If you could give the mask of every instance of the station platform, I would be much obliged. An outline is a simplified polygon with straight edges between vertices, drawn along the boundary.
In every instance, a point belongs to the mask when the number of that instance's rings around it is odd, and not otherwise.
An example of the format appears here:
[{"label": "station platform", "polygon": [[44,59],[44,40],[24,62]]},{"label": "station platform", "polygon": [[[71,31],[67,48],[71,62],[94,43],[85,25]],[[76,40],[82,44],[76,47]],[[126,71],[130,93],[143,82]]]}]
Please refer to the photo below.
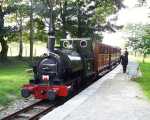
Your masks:
[{"label": "station platform", "polygon": [[41,120],[150,120],[150,104],[144,96],[142,91],[138,85],[135,81],[131,80],[132,78],[138,75],[138,64],[134,62],[129,62],[128,69],[127,73],[125,74],[122,73],[122,69],[121,65],[117,66],[114,70],[110,72],[93,84],[76,96],[71,99],[61,106],[60,106],[40,119]]}]

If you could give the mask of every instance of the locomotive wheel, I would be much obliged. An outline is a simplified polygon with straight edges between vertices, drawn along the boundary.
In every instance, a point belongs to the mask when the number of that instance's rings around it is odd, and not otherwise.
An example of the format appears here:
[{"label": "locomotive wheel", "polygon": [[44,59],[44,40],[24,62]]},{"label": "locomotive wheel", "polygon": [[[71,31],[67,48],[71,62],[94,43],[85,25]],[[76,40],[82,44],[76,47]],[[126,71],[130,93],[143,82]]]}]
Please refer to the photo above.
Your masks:
[{"label": "locomotive wheel", "polygon": [[31,94],[31,92],[30,91],[26,89],[22,89],[21,92],[22,97],[26,98],[30,96]]},{"label": "locomotive wheel", "polygon": [[56,93],[54,91],[50,90],[47,92],[48,100],[52,101],[55,100],[56,96]]}]

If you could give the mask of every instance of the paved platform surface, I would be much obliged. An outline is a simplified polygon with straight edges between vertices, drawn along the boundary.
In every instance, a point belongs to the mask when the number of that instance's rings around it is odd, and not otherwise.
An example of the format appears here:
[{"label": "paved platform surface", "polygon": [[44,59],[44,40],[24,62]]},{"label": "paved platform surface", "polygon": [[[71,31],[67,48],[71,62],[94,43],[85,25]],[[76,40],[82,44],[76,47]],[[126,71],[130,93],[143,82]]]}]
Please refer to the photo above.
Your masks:
[{"label": "paved platform surface", "polygon": [[138,65],[134,62],[130,62],[128,66],[128,74],[123,74],[122,71],[121,65],[120,65],[112,71],[95,83],[82,92],[81,93],[70,100],[63,105],[57,108],[42,118],[40,119],[43,120],[150,120],[150,104],[146,99],[143,94],[140,88],[136,82],[130,80],[131,78],[136,76],[137,72]]}]

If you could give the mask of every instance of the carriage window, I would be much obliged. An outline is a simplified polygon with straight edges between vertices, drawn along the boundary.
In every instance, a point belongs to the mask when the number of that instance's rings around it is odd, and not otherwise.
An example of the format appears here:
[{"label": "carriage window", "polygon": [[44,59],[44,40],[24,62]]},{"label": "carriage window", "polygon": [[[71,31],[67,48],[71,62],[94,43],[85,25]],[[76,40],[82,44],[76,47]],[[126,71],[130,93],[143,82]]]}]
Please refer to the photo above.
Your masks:
[{"label": "carriage window", "polygon": [[105,54],[109,53],[108,52],[108,48],[106,46],[105,48]]},{"label": "carriage window", "polygon": [[99,50],[101,55],[102,54],[105,52],[105,47],[104,46],[100,46]]}]

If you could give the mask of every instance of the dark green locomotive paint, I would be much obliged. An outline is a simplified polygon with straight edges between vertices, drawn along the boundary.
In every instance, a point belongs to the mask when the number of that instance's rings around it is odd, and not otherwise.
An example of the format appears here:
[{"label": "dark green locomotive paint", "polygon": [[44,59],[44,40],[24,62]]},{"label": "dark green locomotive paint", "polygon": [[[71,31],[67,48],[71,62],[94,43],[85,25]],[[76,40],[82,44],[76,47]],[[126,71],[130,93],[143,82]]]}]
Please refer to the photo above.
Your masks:
[{"label": "dark green locomotive paint", "polygon": [[[72,54],[75,53],[80,55],[81,60],[82,64],[80,64],[80,66],[82,65],[82,76],[85,78],[89,76],[93,75],[94,68],[93,64],[94,65],[93,61],[94,62],[93,58],[94,60],[93,49],[93,40],[92,40],[88,38],[75,38],[73,39],[62,39],[61,42],[61,47],[62,51],[71,52]],[[76,68],[79,66],[75,64],[74,65],[74,67]],[[72,63],[75,63],[75,62],[72,61]],[[76,63],[78,64],[80,63],[78,62]],[[75,56],[75,55],[76,54],[72,55]],[[76,59],[71,59],[74,60]]]}]

